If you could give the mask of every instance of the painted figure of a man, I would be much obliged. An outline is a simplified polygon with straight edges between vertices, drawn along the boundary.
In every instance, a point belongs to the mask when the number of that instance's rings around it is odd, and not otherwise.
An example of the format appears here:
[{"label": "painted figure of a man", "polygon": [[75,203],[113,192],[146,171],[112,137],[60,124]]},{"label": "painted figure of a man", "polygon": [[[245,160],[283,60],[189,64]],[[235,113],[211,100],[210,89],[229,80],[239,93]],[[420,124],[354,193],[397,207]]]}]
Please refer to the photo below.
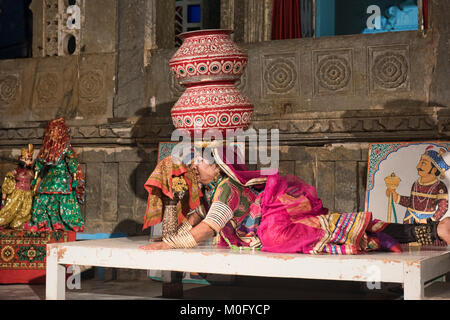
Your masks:
[{"label": "painted figure of a man", "polygon": [[386,192],[387,196],[392,192],[394,202],[407,208],[404,219],[404,223],[426,223],[429,218],[433,221],[438,221],[444,216],[448,209],[448,190],[444,182],[439,179],[445,178],[445,173],[450,167],[446,158],[450,156],[450,153],[446,153],[446,149],[440,149],[439,152],[432,150],[432,145],[426,149],[424,154],[422,155],[416,168],[419,176],[418,180],[414,182],[411,188],[411,192],[409,196],[400,195],[396,192],[388,189]]}]

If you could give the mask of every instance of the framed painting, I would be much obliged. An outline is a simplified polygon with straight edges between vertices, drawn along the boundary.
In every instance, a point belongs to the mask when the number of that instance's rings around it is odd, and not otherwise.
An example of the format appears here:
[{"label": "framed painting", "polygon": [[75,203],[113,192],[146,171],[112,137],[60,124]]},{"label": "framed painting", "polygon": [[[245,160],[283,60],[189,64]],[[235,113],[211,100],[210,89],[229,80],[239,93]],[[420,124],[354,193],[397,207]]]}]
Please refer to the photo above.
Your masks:
[{"label": "framed painting", "polygon": [[369,145],[368,157],[367,182],[365,204],[365,210],[373,212],[373,217],[387,222],[408,223],[418,222],[423,223],[427,219],[440,220],[445,216],[449,216],[448,205],[448,192],[450,184],[450,160],[450,141],[432,141],[426,142],[373,143]]}]

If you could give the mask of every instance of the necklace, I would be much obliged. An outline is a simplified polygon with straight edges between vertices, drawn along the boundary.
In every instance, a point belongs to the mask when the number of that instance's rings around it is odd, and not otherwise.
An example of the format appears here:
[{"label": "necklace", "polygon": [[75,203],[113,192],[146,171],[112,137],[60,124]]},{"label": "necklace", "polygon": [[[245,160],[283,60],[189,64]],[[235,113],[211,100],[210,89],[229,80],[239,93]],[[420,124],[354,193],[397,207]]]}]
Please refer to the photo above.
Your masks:
[{"label": "necklace", "polygon": [[223,179],[223,178],[220,174],[215,180],[206,185],[206,192],[208,197],[207,197],[209,201],[210,203],[213,198],[217,188],[220,183]]},{"label": "necklace", "polygon": [[[414,196],[418,201],[421,205],[426,199],[427,201],[424,208],[428,208],[429,202],[431,198],[429,197],[428,196],[431,195],[434,190],[438,184],[436,183],[437,181],[433,184],[427,192],[426,194],[427,196],[424,196],[422,197],[417,194],[419,194],[418,185],[420,184],[419,180],[418,182],[414,184],[414,190],[415,194]],[[412,202],[413,210],[416,210],[415,205],[414,199],[413,197]]]}]

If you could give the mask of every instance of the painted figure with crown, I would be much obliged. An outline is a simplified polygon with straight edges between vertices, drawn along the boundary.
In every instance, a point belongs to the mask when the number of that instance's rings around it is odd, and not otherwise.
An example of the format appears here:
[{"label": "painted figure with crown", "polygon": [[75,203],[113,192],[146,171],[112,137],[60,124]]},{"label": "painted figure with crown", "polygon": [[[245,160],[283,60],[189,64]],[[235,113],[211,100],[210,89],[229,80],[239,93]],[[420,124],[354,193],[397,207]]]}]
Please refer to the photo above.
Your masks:
[{"label": "painted figure with crown", "polygon": [[394,190],[392,194],[395,202],[407,208],[404,219],[404,223],[425,223],[430,220],[434,221],[438,221],[444,216],[448,209],[448,190],[444,182],[439,179],[445,178],[445,173],[450,167],[447,163],[450,163],[450,153],[447,153],[445,149],[441,149],[435,152],[430,145],[422,155],[416,167],[419,176],[418,180],[414,182],[411,188],[411,192],[409,196],[398,195]]},{"label": "painted figure with crown", "polygon": [[32,144],[28,144],[28,148],[22,148],[19,160],[19,166],[6,174],[2,187],[2,201],[0,213],[0,227],[18,230],[23,229],[25,223],[29,221],[31,217],[31,212],[33,197],[33,191],[31,187],[31,182],[33,178],[34,174],[32,166],[33,162],[33,153],[34,149]]}]

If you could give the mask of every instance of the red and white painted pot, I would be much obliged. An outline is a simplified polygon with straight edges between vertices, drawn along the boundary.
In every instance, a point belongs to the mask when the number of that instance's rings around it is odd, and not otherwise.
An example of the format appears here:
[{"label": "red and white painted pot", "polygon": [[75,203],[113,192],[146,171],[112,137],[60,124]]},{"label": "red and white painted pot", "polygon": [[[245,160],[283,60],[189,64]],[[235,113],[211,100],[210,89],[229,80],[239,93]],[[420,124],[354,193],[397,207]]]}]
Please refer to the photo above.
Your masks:
[{"label": "red and white painted pot", "polygon": [[171,73],[179,79],[180,84],[185,85],[193,83],[217,81],[235,81],[239,79],[243,72],[247,64],[248,58],[244,51],[237,46],[230,38],[231,30],[219,29],[207,29],[183,33],[179,37],[183,38],[184,42],[174,55],[169,62]]},{"label": "red and white painted pot", "polygon": [[181,35],[184,39],[184,43],[175,54],[169,63],[173,76],[177,77],[182,85],[188,87],[172,108],[171,113],[174,126],[178,129],[187,130],[192,137],[195,132],[203,133],[209,129],[218,129],[225,139],[228,129],[239,129],[246,130],[250,123],[254,107],[246,97],[236,87],[234,83],[239,79],[243,72],[248,60],[247,55],[230,39],[231,30],[223,30],[211,29],[188,32]]},{"label": "red and white painted pot", "polygon": [[178,129],[185,129],[193,134],[194,131],[203,132],[209,129],[218,129],[225,139],[227,129],[239,129],[246,130],[250,124],[250,120],[254,107],[246,97],[237,89],[233,83],[220,83],[195,86],[189,86],[173,107],[171,113],[174,126]]}]

